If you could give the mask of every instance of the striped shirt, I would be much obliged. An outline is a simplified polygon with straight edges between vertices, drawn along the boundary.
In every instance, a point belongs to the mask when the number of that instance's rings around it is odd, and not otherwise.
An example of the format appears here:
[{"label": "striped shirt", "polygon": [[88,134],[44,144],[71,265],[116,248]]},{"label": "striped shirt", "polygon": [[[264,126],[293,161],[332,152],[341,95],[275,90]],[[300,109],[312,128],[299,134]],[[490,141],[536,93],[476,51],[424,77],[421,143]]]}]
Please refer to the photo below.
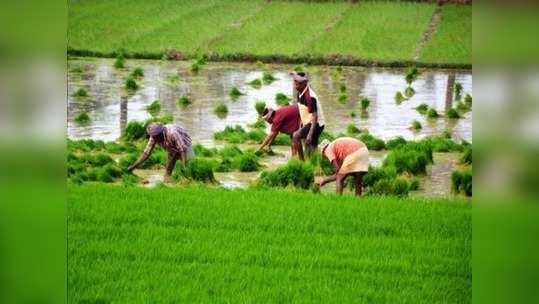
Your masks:
[{"label": "striped shirt", "polygon": [[[164,126],[164,141],[161,143],[159,143],[167,152],[172,153],[178,153],[186,151],[191,147],[192,141],[190,137],[187,133],[185,129],[179,126],[170,124]],[[149,155],[152,151],[154,147],[157,142],[151,136],[144,151],[144,155]]]}]

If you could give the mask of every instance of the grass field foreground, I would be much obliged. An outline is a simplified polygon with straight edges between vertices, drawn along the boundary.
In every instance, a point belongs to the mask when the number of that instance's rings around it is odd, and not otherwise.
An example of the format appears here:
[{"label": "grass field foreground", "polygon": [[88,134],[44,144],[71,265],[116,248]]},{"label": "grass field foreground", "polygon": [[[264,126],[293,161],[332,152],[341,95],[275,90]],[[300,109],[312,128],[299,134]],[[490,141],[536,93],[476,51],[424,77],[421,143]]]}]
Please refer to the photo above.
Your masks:
[{"label": "grass field foreground", "polygon": [[193,186],[187,187],[149,189],[92,184],[82,186],[68,185],[68,278],[69,302],[107,303],[160,302],[242,302],[259,303],[274,302],[397,303],[469,302],[471,298],[471,204],[457,201],[384,198],[358,198],[279,191],[231,190]]}]

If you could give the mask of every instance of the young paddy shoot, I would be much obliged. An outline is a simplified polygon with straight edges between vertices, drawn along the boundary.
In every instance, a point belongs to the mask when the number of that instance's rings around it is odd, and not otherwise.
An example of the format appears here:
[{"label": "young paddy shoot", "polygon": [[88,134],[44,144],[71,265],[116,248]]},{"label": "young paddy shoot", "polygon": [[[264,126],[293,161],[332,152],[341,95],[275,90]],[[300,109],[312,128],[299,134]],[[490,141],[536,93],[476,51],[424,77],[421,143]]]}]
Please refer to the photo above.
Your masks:
[{"label": "young paddy shoot", "polygon": [[191,103],[190,99],[186,96],[180,96],[178,99],[178,104],[180,108],[185,108]]},{"label": "young paddy shoot", "polygon": [[244,93],[240,91],[237,87],[233,86],[229,91],[229,95],[233,101],[236,101],[240,96],[245,95]]},{"label": "young paddy shoot", "polygon": [[224,118],[227,116],[228,112],[228,108],[224,102],[220,102],[215,106],[214,111],[214,113],[220,118]]},{"label": "young paddy shoot", "polygon": [[87,112],[83,111],[84,112],[80,112],[74,119],[75,122],[80,125],[85,125],[89,124],[91,120],[89,115]]}]

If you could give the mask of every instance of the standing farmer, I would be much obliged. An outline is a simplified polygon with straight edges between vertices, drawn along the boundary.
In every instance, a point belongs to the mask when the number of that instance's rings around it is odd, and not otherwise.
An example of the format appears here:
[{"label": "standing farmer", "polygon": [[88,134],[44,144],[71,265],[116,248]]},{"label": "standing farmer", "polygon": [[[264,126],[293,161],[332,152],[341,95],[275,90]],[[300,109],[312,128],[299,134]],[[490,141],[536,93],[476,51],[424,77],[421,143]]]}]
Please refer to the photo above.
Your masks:
[{"label": "standing farmer", "polygon": [[356,196],[361,196],[362,192],[362,180],[364,175],[368,172],[369,158],[368,149],[364,143],[354,138],[346,137],[342,137],[330,142],[327,140],[322,141],[319,147],[322,156],[327,158],[334,167],[335,171],[334,175],[323,178],[318,184],[321,187],[329,182],[336,181],[336,189],[337,193],[342,194],[345,179],[349,176],[353,176]]},{"label": "standing farmer", "polygon": [[185,167],[188,160],[193,157],[194,153],[193,152],[191,139],[184,129],[182,127],[172,124],[164,125],[160,123],[152,123],[147,129],[147,133],[149,136],[149,140],[143,153],[137,161],[127,168],[129,172],[133,171],[136,167],[145,161],[151,155],[156,143],[162,147],[168,152],[168,156],[166,168],[166,177],[171,175],[177,160],[180,159]]},{"label": "standing farmer", "polygon": [[299,129],[300,123],[299,109],[297,104],[286,106],[280,108],[276,110],[269,108],[264,109],[263,116],[264,120],[271,124],[271,132],[267,135],[259,149],[260,152],[266,146],[270,147],[278,134],[280,132],[287,134],[291,137],[292,142],[291,149],[293,158],[297,154],[297,150],[295,148],[294,140],[292,135]]},{"label": "standing farmer", "polygon": [[304,72],[294,73],[293,76],[295,89],[298,91],[298,104],[302,126],[299,130],[295,132],[293,136],[297,145],[295,148],[297,151],[300,159],[304,160],[302,145],[302,140],[304,143],[307,156],[310,157],[313,149],[315,149],[318,144],[319,137],[323,131],[325,122],[322,106],[315,92],[310,87],[308,84],[308,77]]}]

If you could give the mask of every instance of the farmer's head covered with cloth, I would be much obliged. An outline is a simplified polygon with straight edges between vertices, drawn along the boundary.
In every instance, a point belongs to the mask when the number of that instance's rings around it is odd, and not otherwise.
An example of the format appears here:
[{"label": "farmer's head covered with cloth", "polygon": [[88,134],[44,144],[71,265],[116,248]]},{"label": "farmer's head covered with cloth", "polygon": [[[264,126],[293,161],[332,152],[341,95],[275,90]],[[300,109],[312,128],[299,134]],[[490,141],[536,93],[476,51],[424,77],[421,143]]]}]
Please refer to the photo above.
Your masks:
[{"label": "farmer's head covered with cloth", "polygon": [[364,175],[368,172],[369,160],[369,154],[366,145],[358,139],[347,137],[336,138],[332,143],[326,139],[321,142],[319,146],[320,153],[330,161],[335,170],[335,174],[324,178],[320,182],[316,183],[321,186],[333,181],[336,181],[336,187],[337,193],[342,194],[345,178],[352,175],[355,188],[355,194],[359,197],[362,193],[362,180]]},{"label": "farmer's head covered with cloth", "polygon": [[299,158],[303,160],[303,155],[302,142],[304,143],[307,154],[309,157],[318,144],[319,136],[323,131],[325,124],[325,120],[322,106],[319,99],[316,94],[309,85],[309,79],[308,75],[302,72],[292,73],[295,88],[298,93],[297,99],[298,103],[301,121],[301,128],[292,135],[300,145],[295,148],[298,152]]},{"label": "farmer's head covered with cloth", "polygon": [[132,171],[139,165],[149,158],[156,144],[158,144],[168,152],[168,156],[166,170],[166,176],[170,176],[174,168],[175,163],[179,159],[181,160],[183,165],[185,166],[188,160],[194,156],[191,139],[186,130],[179,126],[172,124],[164,125],[160,123],[153,123],[148,126],[147,131],[149,138],[147,145],[143,153],[137,161],[128,167],[128,171]]}]

